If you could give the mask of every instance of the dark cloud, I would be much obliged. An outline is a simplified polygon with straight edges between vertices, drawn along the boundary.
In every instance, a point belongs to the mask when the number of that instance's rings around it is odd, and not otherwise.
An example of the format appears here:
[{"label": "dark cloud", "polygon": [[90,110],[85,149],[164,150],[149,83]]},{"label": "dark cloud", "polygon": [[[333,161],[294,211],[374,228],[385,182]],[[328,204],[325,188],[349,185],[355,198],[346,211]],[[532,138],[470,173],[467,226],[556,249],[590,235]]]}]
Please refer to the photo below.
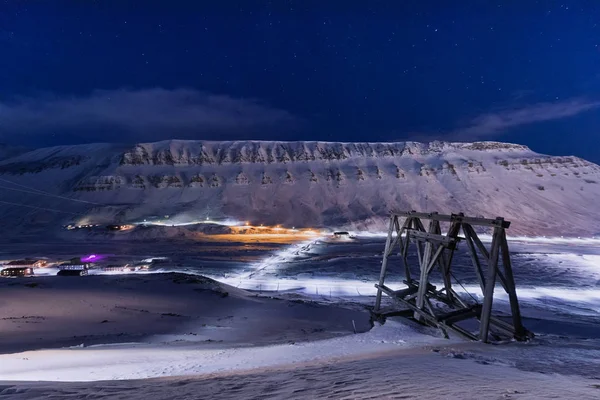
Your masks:
[{"label": "dark cloud", "polygon": [[469,120],[459,128],[450,131],[428,132],[418,132],[410,134],[411,140],[422,141],[441,140],[458,141],[492,140],[501,139],[502,135],[514,128],[527,125],[571,117],[600,107],[600,101],[593,101],[580,98],[573,98],[562,102],[544,103],[539,103],[513,108],[507,108],[479,115]]},{"label": "dark cloud", "polygon": [[452,133],[455,137],[470,139],[475,139],[498,135],[512,128],[535,123],[561,119],[574,116],[587,111],[600,107],[600,102],[581,99],[571,99],[562,102],[546,103],[539,103],[519,108],[502,110],[495,112],[480,115],[473,119],[465,127],[458,129]]},{"label": "dark cloud", "polygon": [[287,111],[271,107],[254,99],[243,99],[222,95],[214,95],[190,89],[179,89],[171,90],[154,88],[139,90],[97,90],[86,96],[75,97],[51,96],[20,98],[7,102],[0,102],[0,137],[5,139],[14,135],[35,137],[66,132],[76,132],[85,139],[85,131],[112,130],[118,132],[123,140],[140,140],[209,135],[217,135],[230,138],[245,134],[262,131],[293,130],[302,124],[301,120]]}]

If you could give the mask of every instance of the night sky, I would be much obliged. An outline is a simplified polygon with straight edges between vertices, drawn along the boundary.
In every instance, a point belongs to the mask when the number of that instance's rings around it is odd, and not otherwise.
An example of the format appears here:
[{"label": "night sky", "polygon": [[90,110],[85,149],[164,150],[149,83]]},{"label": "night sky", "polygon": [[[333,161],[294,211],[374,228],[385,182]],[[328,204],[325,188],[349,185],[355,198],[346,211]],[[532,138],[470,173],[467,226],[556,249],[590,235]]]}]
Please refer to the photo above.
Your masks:
[{"label": "night sky", "polygon": [[152,141],[170,138],[232,140],[238,139],[355,141],[452,140],[458,141],[495,140],[525,144],[542,153],[580,156],[600,163],[600,2],[596,1],[283,1],[123,1],[5,1],[0,6],[0,142],[34,147],[70,143]]}]

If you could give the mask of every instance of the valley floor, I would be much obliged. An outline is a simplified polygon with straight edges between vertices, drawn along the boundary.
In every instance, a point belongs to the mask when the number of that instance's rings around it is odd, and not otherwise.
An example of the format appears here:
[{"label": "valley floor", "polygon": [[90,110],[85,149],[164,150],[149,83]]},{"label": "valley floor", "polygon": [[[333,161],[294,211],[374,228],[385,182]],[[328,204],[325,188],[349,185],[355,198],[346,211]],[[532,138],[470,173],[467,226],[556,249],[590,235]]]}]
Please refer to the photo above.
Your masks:
[{"label": "valley floor", "polygon": [[[378,267],[381,238],[351,243],[304,243],[288,248],[260,250],[272,255],[261,259],[259,250],[240,247],[238,253],[205,247],[206,254],[219,254],[227,260],[205,256],[198,262],[196,271],[204,270],[219,278],[218,265],[224,266],[223,278],[229,285],[198,275],[173,272],[128,274],[75,277],[38,276],[34,278],[0,279],[0,399],[85,399],[308,398],[461,398],[536,399],[540,398],[593,399],[600,397],[599,331],[598,320],[597,281],[586,287],[577,287],[584,277],[597,277],[597,259],[568,244],[560,247],[538,243],[535,247],[515,244],[517,269],[526,326],[539,335],[531,343],[510,343],[496,346],[439,337],[438,331],[400,319],[388,319],[384,325],[372,322],[367,308],[374,299],[368,291]],[[469,275],[460,270],[470,291]],[[554,255],[549,255],[548,246],[554,246]],[[504,299],[498,298],[498,305],[501,311]]]}]

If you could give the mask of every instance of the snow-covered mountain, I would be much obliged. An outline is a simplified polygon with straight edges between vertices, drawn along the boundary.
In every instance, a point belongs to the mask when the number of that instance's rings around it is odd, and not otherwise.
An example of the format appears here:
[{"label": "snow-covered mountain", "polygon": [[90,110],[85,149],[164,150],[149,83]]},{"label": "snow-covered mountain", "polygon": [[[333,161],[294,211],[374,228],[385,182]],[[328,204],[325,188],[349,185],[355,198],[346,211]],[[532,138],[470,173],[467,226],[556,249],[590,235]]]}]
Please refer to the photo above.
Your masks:
[{"label": "snow-covered mountain", "polygon": [[511,233],[556,235],[595,234],[600,233],[600,166],[576,157],[557,157],[538,154],[521,145],[492,142],[462,143],[433,142],[428,144],[412,142],[388,143],[274,142],[247,141],[220,142],[173,140],[132,145],[96,144],[42,148],[0,160],[0,215],[6,232],[12,232],[16,225],[24,227],[45,227],[78,220],[101,223],[134,221],[152,216],[169,215],[173,218],[230,218],[257,223],[312,227],[380,228],[389,210],[415,210],[465,213],[490,217],[502,216],[512,221]]},{"label": "snow-covered mountain", "polygon": [[8,145],[3,143],[0,143],[0,160],[2,160],[16,155],[21,154],[27,151],[27,149],[23,147],[11,146]]}]

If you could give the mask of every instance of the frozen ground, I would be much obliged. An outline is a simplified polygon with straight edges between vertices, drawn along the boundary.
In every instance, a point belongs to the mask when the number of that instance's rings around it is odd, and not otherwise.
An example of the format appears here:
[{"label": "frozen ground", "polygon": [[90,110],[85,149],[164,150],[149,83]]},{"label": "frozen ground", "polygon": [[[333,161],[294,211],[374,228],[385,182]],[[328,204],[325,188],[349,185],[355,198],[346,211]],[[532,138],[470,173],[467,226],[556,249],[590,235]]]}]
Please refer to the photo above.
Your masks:
[{"label": "frozen ground", "polygon": [[[12,284],[18,280],[2,280],[0,307],[3,317],[43,316],[42,308],[65,309],[49,303],[42,293],[52,293],[53,301],[71,302],[75,311],[71,316],[77,338],[66,338],[64,332],[48,330],[43,321],[23,322],[18,329],[14,320],[2,320],[3,333],[3,353],[11,346],[17,351],[84,344],[84,347],[0,355],[0,379],[5,381],[0,393],[12,398],[81,397],[173,397],[235,398],[264,396],[279,398],[332,398],[401,397],[481,398],[484,393],[496,398],[598,398],[600,389],[600,242],[593,240],[518,240],[510,243],[518,291],[526,326],[538,335],[531,343],[493,346],[440,339],[435,331],[418,329],[401,321],[390,321],[367,332],[354,335],[350,320],[355,320],[359,332],[368,330],[368,315],[361,305],[371,305],[385,238],[371,235],[347,243],[318,239],[292,244],[256,242],[162,243],[60,243],[12,244],[3,246],[0,259],[28,255],[45,255],[57,258],[93,253],[111,255],[114,260],[134,261],[150,257],[168,257],[168,262],[154,267],[154,271],[176,271],[206,275],[242,290],[227,286],[228,297],[219,296],[221,289],[200,293],[188,288],[198,285],[164,284],[175,275],[136,275],[81,278],[34,278],[20,282],[40,283],[36,288]],[[455,275],[473,297],[481,295],[465,254],[458,252]],[[16,383],[8,381],[61,381],[134,379],[160,377],[149,381],[78,383]],[[11,289],[27,294],[25,308],[7,308]],[[44,327],[44,339],[37,343],[16,332]],[[111,327],[104,320],[113,320],[126,335],[117,336],[101,330]],[[392,264],[388,285],[401,281],[399,264]],[[505,299],[499,294],[495,307],[499,313],[506,308]],[[227,308],[210,314],[214,303]],[[84,282],[88,289],[73,287],[71,282]],[[234,316],[222,323],[223,314]],[[78,318],[88,322],[77,327]],[[182,375],[190,377],[164,378]]]}]

